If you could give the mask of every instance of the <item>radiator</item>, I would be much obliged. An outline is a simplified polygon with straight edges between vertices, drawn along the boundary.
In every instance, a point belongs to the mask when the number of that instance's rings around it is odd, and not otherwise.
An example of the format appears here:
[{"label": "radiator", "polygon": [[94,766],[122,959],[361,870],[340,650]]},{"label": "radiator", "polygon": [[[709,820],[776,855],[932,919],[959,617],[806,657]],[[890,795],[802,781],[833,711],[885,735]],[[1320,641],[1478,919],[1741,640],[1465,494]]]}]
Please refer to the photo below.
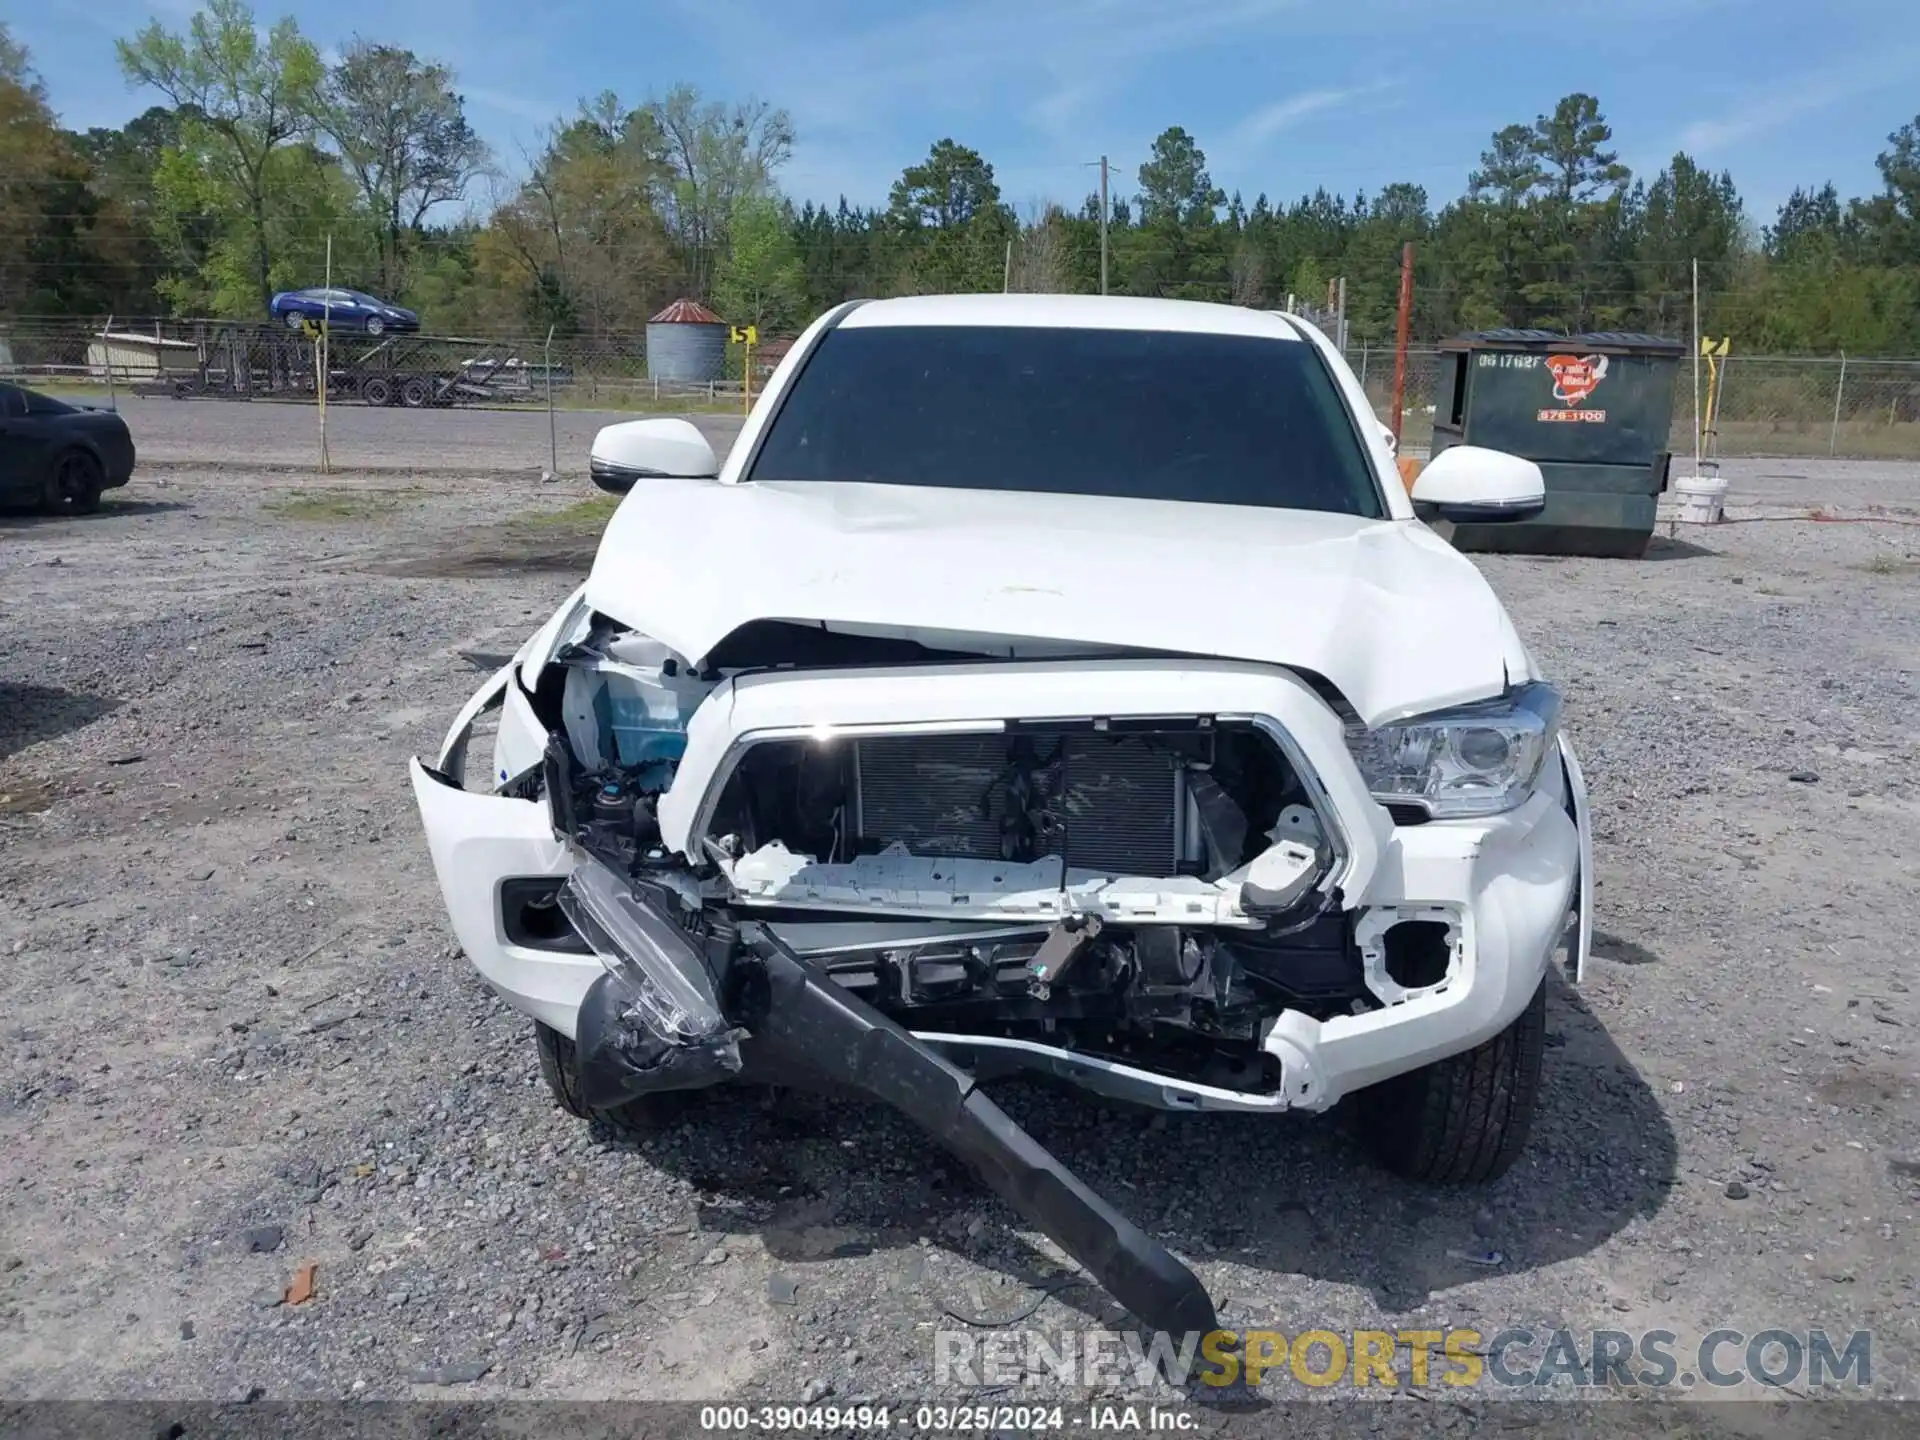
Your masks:
[{"label": "radiator", "polygon": [[[1178,872],[1186,805],[1182,776],[1171,754],[1135,736],[1025,730],[1014,734],[893,736],[862,739],[856,745],[855,834],[872,842],[903,842],[914,854],[986,859],[1066,856],[1069,867],[1119,875],[1167,876]],[[1036,807],[1051,816],[1060,828],[1032,837],[1021,853],[1009,853],[1008,820]],[[1024,786],[1033,799],[1025,806],[1017,799]]]}]

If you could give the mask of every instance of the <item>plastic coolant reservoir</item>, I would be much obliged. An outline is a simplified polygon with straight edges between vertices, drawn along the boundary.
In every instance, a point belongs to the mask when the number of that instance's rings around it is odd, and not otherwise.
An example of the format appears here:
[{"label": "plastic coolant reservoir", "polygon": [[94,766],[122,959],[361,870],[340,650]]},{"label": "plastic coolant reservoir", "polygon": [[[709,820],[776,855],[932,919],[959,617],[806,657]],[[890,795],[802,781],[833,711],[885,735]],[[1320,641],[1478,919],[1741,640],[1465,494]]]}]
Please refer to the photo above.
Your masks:
[{"label": "plastic coolant reservoir", "polygon": [[713,685],[696,677],[665,647],[639,636],[623,636],[605,646],[605,657],[573,668],[567,678],[563,707],[571,741],[581,759],[596,768],[610,763],[626,770],[679,760],[685,751],[687,722]]}]

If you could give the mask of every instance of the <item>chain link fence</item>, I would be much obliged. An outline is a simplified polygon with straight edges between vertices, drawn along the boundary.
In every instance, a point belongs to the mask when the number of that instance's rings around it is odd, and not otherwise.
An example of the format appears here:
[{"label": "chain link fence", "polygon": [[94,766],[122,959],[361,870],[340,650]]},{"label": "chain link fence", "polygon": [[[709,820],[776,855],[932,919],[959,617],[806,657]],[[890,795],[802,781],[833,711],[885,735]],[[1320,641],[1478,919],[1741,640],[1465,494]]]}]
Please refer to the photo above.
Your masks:
[{"label": "chain link fence", "polygon": [[[1719,453],[1728,457],[1829,456],[1833,457],[1920,459],[1920,360],[1736,355],[1721,363],[1715,430]],[[1430,443],[1442,356],[1435,348],[1417,348],[1407,354],[1401,442],[1410,449]],[[1395,355],[1390,347],[1354,346],[1347,357],[1382,420],[1390,422]],[[1670,448],[1677,454],[1691,454],[1698,417],[1692,365],[1684,357],[1676,374]],[[1700,381],[1703,392],[1707,375],[1703,364]]]},{"label": "chain link fence", "polygon": [[[649,373],[644,335],[550,337],[527,334],[474,337],[390,333],[376,336],[335,326],[326,353],[330,400],[423,408],[459,405],[555,405],[566,408],[663,409],[739,408],[742,388],[743,346],[716,348],[715,374],[662,376]],[[60,391],[311,402],[316,398],[319,352],[312,331],[293,327],[218,321],[141,320],[96,327],[26,322],[0,327],[0,378]],[[762,343],[751,356],[756,390],[785,347]]]},{"label": "chain link fence", "polygon": [[[329,354],[330,399],[401,405],[546,405],[582,409],[736,410],[742,405],[742,347],[726,345],[711,376],[668,377],[649,372],[645,335],[539,336],[368,336],[335,330]],[[0,377],[42,387],[103,396],[119,391],[312,401],[316,374],[311,338],[288,329],[226,322],[141,320],[102,326],[23,322],[0,327]],[[1726,456],[1821,456],[1920,459],[1920,360],[1735,355],[1723,364],[1716,430],[1719,452]],[[1407,355],[1401,443],[1411,451],[1429,444],[1442,354],[1421,346]],[[1346,353],[1382,421],[1390,421],[1394,360],[1392,347],[1352,345]],[[1683,359],[1677,372],[1671,447],[1678,454],[1691,454],[1696,416],[1693,367]],[[751,356],[756,391],[786,348],[786,340],[769,336]],[[407,386],[408,377],[426,377],[430,384]]]}]

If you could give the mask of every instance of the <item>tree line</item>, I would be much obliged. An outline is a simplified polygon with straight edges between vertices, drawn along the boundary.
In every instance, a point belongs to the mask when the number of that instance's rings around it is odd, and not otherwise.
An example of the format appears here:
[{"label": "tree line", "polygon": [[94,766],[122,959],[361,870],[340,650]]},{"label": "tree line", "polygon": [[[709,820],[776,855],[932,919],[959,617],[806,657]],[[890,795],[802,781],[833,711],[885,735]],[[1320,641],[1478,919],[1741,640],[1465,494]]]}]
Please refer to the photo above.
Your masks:
[{"label": "tree line", "polygon": [[[684,85],[633,104],[608,91],[582,104],[509,169],[475,134],[449,68],[405,49],[356,38],[329,61],[290,17],[261,29],[245,0],[212,0],[178,32],[156,21],[115,47],[127,83],[158,101],[120,129],[63,130],[27,53],[0,24],[0,317],[261,316],[273,291],[321,284],[330,246],[333,281],[416,307],[433,331],[633,335],[668,300],[692,295],[734,321],[779,334],[843,298],[963,290],[1096,292],[1102,277],[1101,197],[1016,210],[981,153],[946,137],[894,181],[884,207],[795,200],[778,183],[796,137],[788,114],[765,101],[720,102]],[[1320,189],[1287,204],[1220,190],[1196,138],[1177,125],[1161,134],[1106,213],[1106,280],[1112,293],[1321,308],[1342,278],[1352,343],[1384,344],[1392,334],[1402,246],[1416,246],[1415,333],[1422,338],[1494,326],[1687,332],[1696,261],[1707,331],[1735,334],[1743,351],[1920,354],[1920,116],[1894,130],[1877,159],[1881,191],[1844,200],[1831,182],[1798,189],[1766,224],[1749,215],[1728,172],[1712,173],[1682,152],[1650,180],[1629,173],[1597,98],[1573,93],[1536,118],[1494,133],[1458,198],[1436,206],[1423,186],[1402,183],[1348,196]]]}]

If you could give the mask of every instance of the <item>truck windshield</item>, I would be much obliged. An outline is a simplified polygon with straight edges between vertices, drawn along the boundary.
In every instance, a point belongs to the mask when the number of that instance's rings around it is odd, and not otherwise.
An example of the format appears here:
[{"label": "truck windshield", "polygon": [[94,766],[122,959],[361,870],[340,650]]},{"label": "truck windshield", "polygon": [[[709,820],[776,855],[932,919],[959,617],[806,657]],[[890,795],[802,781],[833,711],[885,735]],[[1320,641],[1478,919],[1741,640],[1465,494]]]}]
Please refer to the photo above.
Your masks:
[{"label": "truck windshield", "polygon": [[1002,326],[851,326],[830,332],[809,358],[774,418],[748,478],[754,481],[822,481],[1106,496],[1323,511],[1377,519],[1384,513],[1378,487],[1335,382],[1313,347],[1304,341],[1188,332]]}]

